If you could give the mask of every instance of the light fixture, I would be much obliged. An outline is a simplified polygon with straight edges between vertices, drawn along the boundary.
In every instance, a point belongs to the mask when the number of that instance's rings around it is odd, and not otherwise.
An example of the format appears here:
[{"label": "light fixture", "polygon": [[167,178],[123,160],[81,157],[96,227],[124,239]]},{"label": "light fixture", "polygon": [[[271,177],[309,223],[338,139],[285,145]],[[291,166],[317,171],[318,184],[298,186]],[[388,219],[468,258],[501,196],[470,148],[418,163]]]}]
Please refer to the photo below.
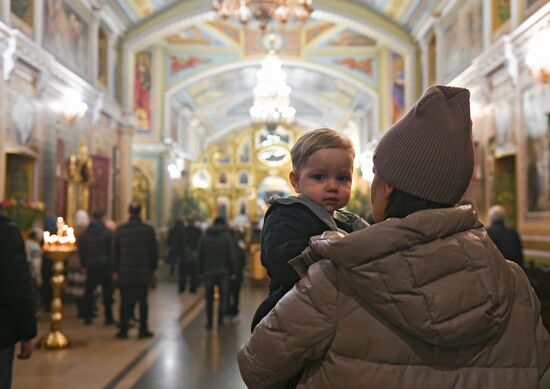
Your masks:
[{"label": "light fixture", "polygon": [[262,66],[257,75],[257,83],[253,90],[254,98],[253,105],[249,111],[252,120],[257,122],[274,123],[282,122],[289,123],[293,121],[296,112],[295,108],[290,105],[290,97],[291,89],[286,83],[286,73],[282,69],[282,64],[280,60],[273,49],[270,49],[268,54],[262,62]]},{"label": "light fixture", "polygon": [[264,30],[272,19],[284,24],[290,19],[297,19],[304,23],[309,17],[312,11],[312,0],[213,0],[213,7],[221,18],[226,19],[231,17],[236,18],[242,23],[246,24],[251,20],[258,20],[261,29]]},{"label": "light fixture", "polygon": [[536,32],[530,40],[528,46],[528,51],[525,62],[528,67],[530,72],[534,78],[543,83],[550,83],[550,50],[548,50],[548,42],[550,42],[550,25],[546,24],[543,28]]},{"label": "light fixture", "polygon": [[86,103],[82,102],[81,97],[77,92],[73,90],[68,90],[62,100],[54,103],[51,106],[53,110],[60,113],[64,116],[68,123],[73,124],[77,121],[75,120],[82,118],[85,114],[88,107]]}]

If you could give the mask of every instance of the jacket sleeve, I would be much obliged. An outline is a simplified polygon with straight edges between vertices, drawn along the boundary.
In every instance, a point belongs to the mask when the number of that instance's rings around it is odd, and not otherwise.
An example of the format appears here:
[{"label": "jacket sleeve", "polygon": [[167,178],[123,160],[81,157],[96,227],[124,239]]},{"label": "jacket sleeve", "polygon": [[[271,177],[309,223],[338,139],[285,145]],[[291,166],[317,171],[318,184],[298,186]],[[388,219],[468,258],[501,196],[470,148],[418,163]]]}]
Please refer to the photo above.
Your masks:
[{"label": "jacket sleeve", "polygon": [[308,213],[309,211],[303,206],[298,204],[293,206],[279,206],[268,215],[264,224],[262,232],[262,263],[267,270],[271,278],[278,280],[286,289],[290,288],[299,280],[299,276],[287,262],[299,254],[308,246],[312,228],[308,220],[312,219]]},{"label": "jacket sleeve", "polygon": [[318,360],[324,356],[334,337],[336,321],[337,287],[335,265],[328,261],[321,261],[311,266],[307,276],[303,279],[279,301],[275,308],[260,322],[246,343],[242,346],[237,355],[238,365],[244,381],[249,388],[283,388],[286,382],[303,368],[308,360]]},{"label": "jacket sleeve", "polygon": [[204,251],[203,247],[204,243],[204,235],[199,238],[199,240],[197,246],[197,261],[198,265],[197,267],[197,271],[199,275],[203,275],[204,273]]},{"label": "jacket sleeve", "polygon": [[112,256],[113,272],[118,273],[120,270],[120,235],[119,230],[116,230],[112,238]]},{"label": "jacket sleeve", "polygon": [[2,315],[7,314],[13,324],[13,328],[16,340],[29,340],[35,337],[37,332],[33,293],[31,283],[31,277],[28,263],[26,259],[24,242],[18,228],[14,224],[9,222],[4,230],[5,234],[2,239],[6,239],[0,247],[0,266],[2,266],[0,273],[5,278],[0,281],[5,285],[3,297],[6,303],[7,312],[2,312]]}]

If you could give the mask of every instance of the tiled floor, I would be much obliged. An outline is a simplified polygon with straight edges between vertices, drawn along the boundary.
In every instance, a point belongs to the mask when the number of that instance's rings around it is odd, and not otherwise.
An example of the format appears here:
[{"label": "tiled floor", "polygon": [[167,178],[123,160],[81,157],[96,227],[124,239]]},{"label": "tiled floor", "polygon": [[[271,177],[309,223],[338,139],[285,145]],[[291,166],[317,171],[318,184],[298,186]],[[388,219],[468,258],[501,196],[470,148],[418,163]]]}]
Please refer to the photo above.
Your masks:
[{"label": "tiled floor", "polygon": [[[256,307],[265,294],[265,288],[244,287],[242,294],[242,310],[239,322],[228,322],[222,327],[209,332],[204,329],[205,317],[202,289],[195,296],[188,293],[178,296],[176,283],[168,280],[159,283],[158,288],[149,292],[149,319],[151,330],[155,331],[155,337],[148,340],[137,340],[137,330],[130,331],[130,340],[114,339],[116,328],[104,326],[101,317],[91,326],[85,326],[77,319],[74,304],[66,304],[64,311],[63,332],[73,340],[74,346],[66,350],[58,351],[36,350],[30,360],[14,362],[13,389],[44,388],[66,389],[128,388],[243,388],[235,358],[236,351],[248,336],[250,320]],[[49,318],[42,313],[39,319],[39,335],[47,333]]]}]

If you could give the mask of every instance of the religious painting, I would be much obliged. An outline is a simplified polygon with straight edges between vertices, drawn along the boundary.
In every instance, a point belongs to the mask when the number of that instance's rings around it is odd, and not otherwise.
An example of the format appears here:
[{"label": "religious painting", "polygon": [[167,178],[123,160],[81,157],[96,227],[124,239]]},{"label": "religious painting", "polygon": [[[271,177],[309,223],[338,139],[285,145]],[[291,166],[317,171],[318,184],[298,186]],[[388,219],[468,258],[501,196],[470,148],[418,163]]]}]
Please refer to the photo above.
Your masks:
[{"label": "religious painting", "polygon": [[392,124],[398,121],[404,113],[405,109],[405,74],[404,59],[401,55],[392,52],[391,56],[392,82]]},{"label": "religious painting", "polygon": [[98,34],[98,82],[102,85],[106,87],[108,83],[108,39],[106,34],[102,27],[100,28]]},{"label": "religious painting", "polygon": [[240,26],[233,23],[220,20],[215,21],[207,23],[227,36],[233,41],[238,44],[240,44]]},{"label": "religious painting", "polygon": [[224,196],[225,197],[218,197],[216,202],[217,204],[216,210],[217,208],[216,216],[225,218],[226,220],[229,218],[229,214],[230,200],[229,198]]},{"label": "religious painting", "polygon": [[175,45],[181,45],[204,46],[221,46],[223,45],[221,41],[205,31],[200,29],[197,26],[193,26],[174,34],[169,35],[165,39],[168,44]]},{"label": "religious painting", "polygon": [[442,70],[443,81],[449,81],[470,65],[471,61],[483,50],[483,0],[470,0],[459,6],[456,14],[450,15],[443,30],[441,46]]},{"label": "religious painting", "polygon": [[109,183],[109,172],[110,162],[109,158],[102,156],[96,155],[91,157],[93,169],[93,179],[90,185],[90,202],[89,209],[90,213],[97,211],[107,211],[108,207]]},{"label": "religious painting", "polygon": [[522,97],[524,130],[526,138],[524,154],[526,159],[527,195],[527,208],[528,212],[550,212],[550,96],[550,92],[542,85],[537,84],[525,90]]},{"label": "religious painting", "polygon": [[227,187],[229,183],[228,174],[225,172],[220,172],[218,173],[217,186],[220,187]]},{"label": "religious painting", "polygon": [[192,180],[192,184],[194,188],[206,189],[209,187],[210,177],[207,171],[203,170],[198,170],[193,176]]},{"label": "religious painting", "polygon": [[30,199],[34,198],[33,197],[34,159],[21,155],[8,153],[6,157],[7,164],[6,169],[6,198],[22,199],[20,198]]},{"label": "religious painting", "polygon": [[239,147],[238,156],[240,164],[241,163],[249,163],[251,158],[250,159],[251,153],[251,144],[250,139],[245,139],[247,140],[243,141]]},{"label": "religious painting", "polygon": [[248,172],[243,171],[241,172],[240,172],[238,176],[238,180],[237,184],[240,186],[247,186],[249,183],[249,176]]},{"label": "religious painting", "polygon": [[312,56],[310,59],[316,62],[331,66],[335,66],[342,70],[346,71],[366,81],[371,87],[376,88],[378,81],[378,62],[375,56]]},{"label": "religious painting", "polygon": [[12,21],[13,27],[19,28],[20,27],[27,35],[31,36],[32,34],[34,11],[33,13],[34,4],[34,0],[11,0],[10,6],[12,17]]},{"label": "religious painting", "polygon": [[349,29],[345,29],[332,36],[320,45],[323,46],[333,46],[337,47],[348,46],[375,46],[377,41],[365,35],[364,35]]},{"label": "religious painting", "polygon": [[[279,55],[286,55],[299,56],[301,53],[301,29],[296,28],[291,30],[287,29],[281,31],[275,34],[276,40],[275,49]],[[269,35],[264,34],[264,32],[259,29],[245,29],[245,45],[246,55],[265,55],[269,46],[267,40]]]},{"label": "religious painting", "polygon": [[149,180],[142,170],[134,165],[133,170],[131,186],[132,190],[132,201],[139,203],[142,207],[141,217],[145,220],[150,220],[151,204],[151,189]]},{"label": "religious painting", "polygon": [[143,51],[136,54],[135,63],[134,97],[134,112],[138,121],[138,129],[142,131],[149,131],[151,128],[151,92],[152,88],[151,69],[151,64],[152,56],[150,52]]},{"label": "religious painting", "polygon": [[492,0],[492,13],[493,31],[497,30],[510,19],[511,13],[511,0]]},{"label": "religious painting", "polygon": [[44,25],[44,33],[43,44],[45,48],[53,53],[59,60],[78,73],[84,72],[85,74],[89,74],[88,59],[89,29],[87,23],[72,9],[62,0],[45,0]]},{"label": "religious painting", "polygon": [[307,27],[305,34],[305,40],[306,44],[310,43],[311,42],[315,39],[317,38],[323,33],[333,27],[334,27],[334,24],[330,23],[324,23],[324,22],[315,25],[311,27]]},{"label": "religious painting", "polygon": [[207,66],[224,63],[232,62],[236,60],[238,56],[232,55],[219,55],[205,54],[195,55],[189,54],[173,53],[168,56],[168,60],[166,62],[166,83],[174,83]]}]

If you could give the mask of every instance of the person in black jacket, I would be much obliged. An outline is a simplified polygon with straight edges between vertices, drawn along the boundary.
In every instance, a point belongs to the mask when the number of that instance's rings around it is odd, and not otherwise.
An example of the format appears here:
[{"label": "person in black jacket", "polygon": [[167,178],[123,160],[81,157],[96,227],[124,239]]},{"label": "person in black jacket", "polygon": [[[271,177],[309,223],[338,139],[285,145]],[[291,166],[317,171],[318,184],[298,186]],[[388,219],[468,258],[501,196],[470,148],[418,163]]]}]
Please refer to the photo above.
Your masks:
[{"label": "person in black jacket", "polygon": [[119,332],[115,336],[122,339],[128,338],[128,321],[136,301],[140,306],[140,317],[139,338],[153,337],[153,333],[148,329],[148,307],[147,302],[148,288],[157,267],[157,244],[154,228],[144,223],[140,217],[141,207],[140,203],[131,203],[129,207],[130,218],[128,222],[119,226],[115,232],[113,248],[114,276],[118,279],[121,295],[121,302]]},{"label": "person in black jacket", "polygon": [[232,227],[231,232],[233,243],[235,258],[235,262],[236,266],[234,274],[230,277],[229,284],[228,301],[227,314],[232,316],[235,318],[239,312],[240,292],[243,280],[243,271],[245,267],[247,258],[246,245],[245,245],[243,233]]},{"label": "person in black jacket", "polygon": [[84,299],[84,316],[85,324],[91,324],[93,319],[94,292],[97,286],[101,285],[103,297],[104,311],[104,325],[111,325],[115,323],[113,319],[112,308],[113,281],[112,278],[112,264],[111,257],[113,233],[106,226],[103,221],[104,211],[97,211],[93,213],[93,220],[80,235],[78,248],[81,264],[86,273],[86,279]]},{"label": "person in black jacket", "polygon": [[487,229],[488,234],[497,247],[506,259],[516,262],[524,269],[524,262],[522,244],[521,240],[517,232],[505,225],[506,211],[501,205],[495,205],[489,209],[488,214],[490,225]]},{"label": "person in black jacket", "polygon": [[213,317],[214,286],[218,286],[219,294],[218,319],[218,325],[222,325],[224,316],[226,312],[229,278],[234,274],[236,266],[233,245],[233,239],[229,232],[225,219],[221,217],[216,217],[212,226],[207,229],[205,233],[199,240],[197,253],[198,257],[199,274],[203,277],[206,291],[206,303],[207,323],[206,327],[209,331],[212,327]]},{"label": "person in black jacket", "polygon": [[185,291],[187,285],[187,281],[189,278],[189,291],[194,294],[196,291],[198,281],[197,258],[197,249],[199,240],[202,235],[202,231],[195,225],[195,220],[191,217],[187,217],[185,224],[181,223],[181,226],[177,229],[176,240],[176,252],[179,260],[178,263],[179,275],[178,279],[179,283],[179,292],[181,293]]},{"label": "person in black jacket", "polygon": [[270,199],[270,206],[265,216],[261,237],[261,261],[270,276],[269,294],[257,309],[252,321],[251,330],[266,316],[287,291],[291,289],[300,278],[298,273],[287,263],[300,254],[309,244],[309,239],[313,236],[322,234],[324,231],[341,229],[347,232],[365,228],[368,224],[357,215],[340,210],[350,200],[353,168],[354,148],[350,140],[332,129],[320,128],[309,132],[301,136],[291,150],[293,170],[289,174],[291,183],[299,196],[292,196]]},{"label": "person in black jacket", "polygon": [[20,353],[17,358],[26,359],[31,356],[33,348],[31,340],[36,336],[37,329],[31,276],[25,253],[24,241],[18,228],[12,220],[0,214],[0,343],[0,388],[11,388],[13,358],[16,343],[20,342]]}]

